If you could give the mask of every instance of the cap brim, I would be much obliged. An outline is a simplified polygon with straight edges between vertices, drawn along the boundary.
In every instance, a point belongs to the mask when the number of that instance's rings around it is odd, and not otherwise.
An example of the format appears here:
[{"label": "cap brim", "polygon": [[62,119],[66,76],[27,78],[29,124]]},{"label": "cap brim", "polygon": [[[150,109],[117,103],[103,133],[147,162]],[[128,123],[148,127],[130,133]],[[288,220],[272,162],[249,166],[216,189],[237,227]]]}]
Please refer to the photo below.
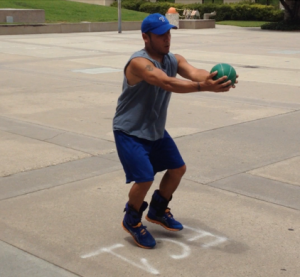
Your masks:
[{"label": "cap brim", "polygon": [[161,35],[167,32],[171,29],[177,29],[177,26],[171,24],[168,24],[160,26],[158,28],[151,30],[150,31],[150,32],[155,34],[157,35]]}]

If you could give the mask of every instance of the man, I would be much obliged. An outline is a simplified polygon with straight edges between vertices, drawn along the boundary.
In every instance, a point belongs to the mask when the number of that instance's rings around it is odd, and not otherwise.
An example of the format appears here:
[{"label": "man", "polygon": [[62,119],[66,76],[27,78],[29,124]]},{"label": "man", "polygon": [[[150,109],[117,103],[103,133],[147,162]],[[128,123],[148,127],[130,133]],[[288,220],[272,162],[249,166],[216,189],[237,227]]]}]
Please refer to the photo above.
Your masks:
[{"label": "man", "polygon": [[[144,248],[153,248],[156,244],[155,240],[140,220],[148,205],[144,200],[157,172],[166,171],[160,183],[159,189],[154,191],[146,219],[151,222],[158,224],[170,231],[178,231],[183,229],[182,224],[175,220],[168,205],[186,170],[185,164],[173,140],[165,129],[167,113],[171,92],[180,93],[186,93],[202,91],[225,92],[231,88],[231,81],[225,82],[226,76],[214,81],[213,79],[217,72],[211,74],[205,70],[193,68],[181,55],[169,53],[171,36],[170,29],[177,29],[162,14],[152,14],[144,19],[141,26],[142,36],[145,44],[145,48],[133,54],[124,68],[123,92],[119,98],[115,116],[113,122],[113,127],[118,154],[126,175],[126,183],[134,182],[129,192],[129,200],[124,207],[125,214],[122,224],[124,229],[131,234],[136,244]],[[177,73],[188,80],[179,79],[175,77]]]}]

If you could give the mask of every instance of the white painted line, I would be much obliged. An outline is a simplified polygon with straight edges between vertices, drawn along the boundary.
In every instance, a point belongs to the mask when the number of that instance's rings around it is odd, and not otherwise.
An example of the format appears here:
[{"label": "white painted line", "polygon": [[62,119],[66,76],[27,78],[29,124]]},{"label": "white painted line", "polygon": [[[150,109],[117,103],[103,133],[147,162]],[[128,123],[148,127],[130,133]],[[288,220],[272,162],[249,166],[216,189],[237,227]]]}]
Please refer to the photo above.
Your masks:
[{"label": "white painted line", "polygon": [[214,235],[208,232],[204,231],[200,229],[197,229],[184,225],[184,228],[187,229],[191,230],[199,234],[200,235],[196,235],[195,237],[188,239],[188,241],[193,241],[198,239],[201,238],[209,236],[212,236],[213,238]]},{"label": "white painted line", "polygon": [[104,248],[100,248],[99,250],[86,254],[81,256],[82,259],[88,258],[99,255],[99,254],[103,253],[107,253],[111,254],[116,257],[132,265],[145,271],[155,275],[159,274],[159,271],[157,270],[148,263],[147,259],[143,258],[140,259],[141,264],[139,264],[126,258],[125,257],[114,252],[112,250],[122,247],[124,247],[124,245],[122,244],[116,244],[109,247]]},{"label": "white painted line", "polygon": [[156,240],[165,241],[173,243],[182,247],[183,251],[182,249],[182,254],[178,255],[170,255],[171,258],[176,259],[181,259],[185,258],[189,256],[191,252],[191,250],[189,246],[185,244],[171,239],[163,238],[156,238]]},{"label": "white painted line", "polygon": [[89,258],[95,256],[96,256],[104,252],[108,252],[108,253],[112,250],[117,248],[124,247],[124,245],[120,244],[116,244],[112,246],[107,248],[101,248],[98,250],[85,255],[82,255],[81,258],[86,259],[84,258]]},{"label": "white painted line", "polygon": [[218,236],[206,231],[200,230],[202,229],[197,229],[184,225],[184,228],[187,229],[191,230],[199,234],[187,240],[190,241],[194,241],[204,237],[211,237],[215,238],[215,240],[209,243],[203,244],[202,247],[207,248],[215,246],[229,240],[225,237]]},{"label": "white painted line", "polygon": [[[94,257],[99,255],[103,253],[108,253],[126,262],[131,265],[150,273],[156,275],[160,274],[158,270],[151,266],[145,258],[141,258],[138,262],[133,261],[121,255],[114,252],[113,250],[120,248],[125,246],[122,244],[115,244],[109,247],[103,247],[97,250],[87,254],[80,256],[84,259]],[[213,241],[206,243],[202,245],[203,248],[207,248],[215,246],[229,240],[225,237],[218,236],[206,231],[199,229],[194,228],[184,225],[184,228],[192,231],[196,233],[196,235],[186,240],[189,241],[195,241],[201,238],[208,237],[213,238]],[[183,259],[188,257],[191,253],[191,248],[186,244],[172,239],[166,238],[157,238],[156,240],[164,241],[169,242],[181,247],[182,251],[180,254],[174,254],[170,255],[171,258],[176,259]]]},{"label": "white painted line", "polygon": [[[147,271],[155,275],[158,275],[159,273],[159,271],[154,268],[153,267],[149,265],[148,261],[144,258],[142,258],[141,261],[143,263],[146,268],[146,272]],[[145,268],[140,267],[139,265],[132,262],[132,265],[134,265],[144,270],[145,270]]]},{"label": "white painted line", "polygon": [[227,238],[223,237],[216,236],[216,240],[209,243],[207,243],[201,246],[204,248],[207,248],[215,246],[224,242],[227,241]]}]

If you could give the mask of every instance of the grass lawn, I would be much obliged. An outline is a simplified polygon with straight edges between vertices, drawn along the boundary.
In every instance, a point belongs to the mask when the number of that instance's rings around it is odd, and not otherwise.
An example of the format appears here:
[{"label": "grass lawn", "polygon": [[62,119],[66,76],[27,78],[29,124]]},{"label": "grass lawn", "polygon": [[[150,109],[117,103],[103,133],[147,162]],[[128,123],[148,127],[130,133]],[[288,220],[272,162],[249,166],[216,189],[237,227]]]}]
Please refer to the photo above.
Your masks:
[{"label": "grass lawn", "polygon": [[261,21],[219,21],[215,23],[217,24],[224,25],[228,25],[242,27],[261,27],[261,25],[262,25],[269,22]]},{"label": "grass lawn", "polygon": [[[0,0],[0,8],[36,9],[41,9],[45,10],[46,23],[76,22],[86,21],[93,22],[101,22],[118,21],[118,9],[113,7],[104,6],[74,2],[63,0]],[[122,21],[141,21],[149,14],[134,11],[130,10],[122,9]]]},{"label": "grass lawn", "polygon": [[[36,9],[41,9],[45,10],[46,23],[76,22],[88,21],[89,22],[105,22],[118,21],[118,9],[114,7],[103,6],[69,1],[65,0],[0,0],[0,8]],[[149,14],[126,9],[122,9],[122,21],[141,21]],[[243,27],[258,27],[268,22],[256,21],[220,21],[215,24],[236,26]],[[222,0],[214,0],[216,2]],[[213,1],[211,0],[205,0],[208,1]]]}]

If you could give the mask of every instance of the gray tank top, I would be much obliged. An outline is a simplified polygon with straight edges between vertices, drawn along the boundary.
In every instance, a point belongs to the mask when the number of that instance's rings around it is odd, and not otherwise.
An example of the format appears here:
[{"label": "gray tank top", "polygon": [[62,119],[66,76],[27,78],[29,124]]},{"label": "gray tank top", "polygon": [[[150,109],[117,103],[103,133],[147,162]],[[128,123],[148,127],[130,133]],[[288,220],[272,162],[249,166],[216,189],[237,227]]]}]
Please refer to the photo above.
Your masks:
[{"label": "gray tank top", "polygon": [[118,100],[116,111],[113,121],[113,130],[119,130],[133,136],[153,141],[158,139],[163,138],[167,115],[167,110],[171,95],[171,92],[165,90],[159,87],[151,85],[144,81],[132,86],[128,85],[127,79],[125,75],[125,70],[131,60],[137,57],[142,57],[149,60],[158,68],[164,71],[169,77],[175,77],[177,73],[177,58],[171,53],[165,55],[162,63],[157,62],[150,57],[144,49],[143,49],[133,54],[127,63],[124,70],[123,91]]}]

